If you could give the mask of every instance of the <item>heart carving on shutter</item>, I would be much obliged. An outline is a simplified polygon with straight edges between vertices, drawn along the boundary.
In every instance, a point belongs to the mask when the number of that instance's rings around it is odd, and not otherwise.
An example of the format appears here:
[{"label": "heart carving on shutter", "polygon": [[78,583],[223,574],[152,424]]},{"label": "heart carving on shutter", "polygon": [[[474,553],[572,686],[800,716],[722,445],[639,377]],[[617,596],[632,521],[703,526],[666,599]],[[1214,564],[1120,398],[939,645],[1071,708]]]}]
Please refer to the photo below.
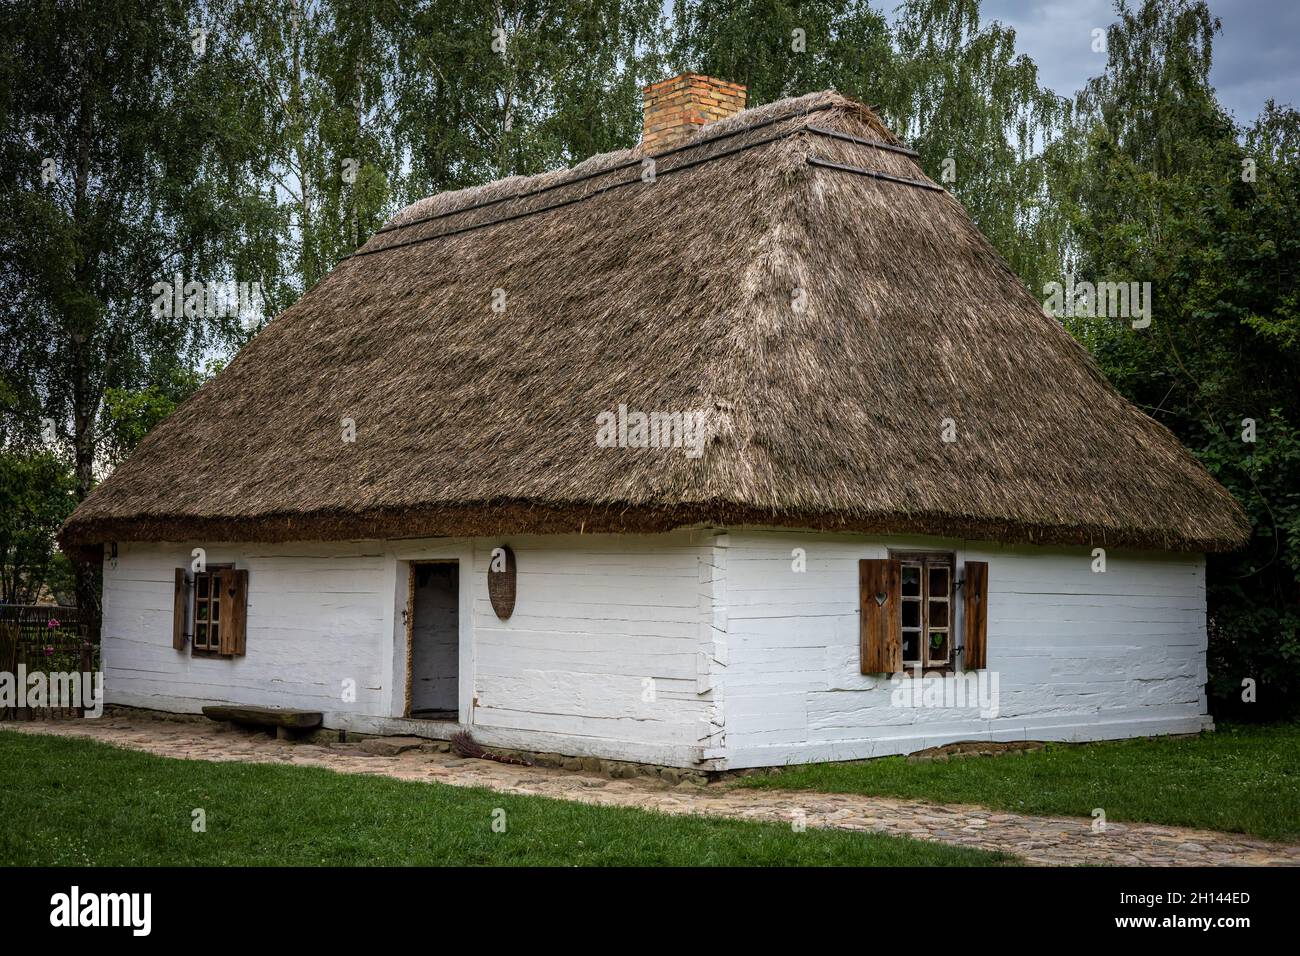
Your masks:
[{"label": "heart carving on shutter", "polygon": [[214,589],[214,596],[220,603],[220,654],[242,657],[246,652],[246,623],[248,588],[248,570],[230,568],[221,572],[222,586],[219,591]]},{"label": "heart carving on shutter", "polygon": [[861,559],[859,563],[860,648],[860,671],[864,674],[896,673],[902,670],[901,619],[899,608],[901,603],[901,563],[896,559]]}]

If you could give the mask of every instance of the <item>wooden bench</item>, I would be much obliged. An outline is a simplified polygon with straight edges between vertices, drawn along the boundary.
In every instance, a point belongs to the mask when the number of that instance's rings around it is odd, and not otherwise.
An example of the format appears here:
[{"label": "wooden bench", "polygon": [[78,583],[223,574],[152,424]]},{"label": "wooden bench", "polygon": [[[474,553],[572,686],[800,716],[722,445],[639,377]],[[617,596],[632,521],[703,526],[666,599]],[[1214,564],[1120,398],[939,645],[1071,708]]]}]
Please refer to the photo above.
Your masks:
[{"label": "wooden bench", "polygon": [[304,732],[320,726],[323,720],[322,712],[302,710],[244,706],[222,705],[202,707],[202,714],[217,722],[231,722],[241,725],[275,729],[277,738],[290,739]]}]

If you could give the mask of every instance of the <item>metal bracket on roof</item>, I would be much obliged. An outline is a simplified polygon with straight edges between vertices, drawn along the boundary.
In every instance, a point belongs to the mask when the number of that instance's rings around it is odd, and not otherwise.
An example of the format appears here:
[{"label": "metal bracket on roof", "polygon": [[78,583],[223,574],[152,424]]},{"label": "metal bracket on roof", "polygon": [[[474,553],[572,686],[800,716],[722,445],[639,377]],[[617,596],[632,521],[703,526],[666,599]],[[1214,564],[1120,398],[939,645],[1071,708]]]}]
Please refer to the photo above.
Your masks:
[{"label": "metal bracket on roof", "polygon": [[919,153],[909,148],[879,140],[866,139],[823,127],[808,124],[805,128],[811,133],[852,143],[893,152],[908,156],[912,158],[919,158]]},{"label": "metal bracket on roof", "polygon": [[877,179],[937,192],[947,193],[941,186],[928,182],[900,177],[874,170],[870,170],[838,163],[810,155],[807,159],[808,164],[820,167],[829,168]]}]

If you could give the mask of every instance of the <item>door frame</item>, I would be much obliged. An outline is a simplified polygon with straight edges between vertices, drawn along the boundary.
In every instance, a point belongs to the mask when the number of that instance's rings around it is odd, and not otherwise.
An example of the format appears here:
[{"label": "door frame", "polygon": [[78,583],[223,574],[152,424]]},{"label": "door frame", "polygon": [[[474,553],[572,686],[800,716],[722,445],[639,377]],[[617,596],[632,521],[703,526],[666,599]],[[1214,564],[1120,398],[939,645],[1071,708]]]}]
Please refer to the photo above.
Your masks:
[{"label": "door frame", "polygon": [[450,565],[457,568],[457,662],[458,666],[457,711],[459,718],[462,689],[459,680],[461,633],[461,594],[460,583],[461,571],[460,562],[455,559],[435,559],[407,561],[407,586],[406,607],[408,612],[405,616],[405,673],[402,716],[412,719],[412,705],[414,677],[413,635],[417,571],[421,566]]},{"label": "door frame", "polygon": [[413,622],[413,565],[424,563],[454,563],[458,565],[458,722],[467,728],[474,723],[475,652],[474,631],[474,579],[475,556],[473,542],[467,539],[430,539],[392,542],[386,557],[387,589],[392,598],[384,608],[384,632],[390,636],[383,649],[383,692],[384,710],[390,717],[405,718],[409,713],[410,677],[410,627]]}]

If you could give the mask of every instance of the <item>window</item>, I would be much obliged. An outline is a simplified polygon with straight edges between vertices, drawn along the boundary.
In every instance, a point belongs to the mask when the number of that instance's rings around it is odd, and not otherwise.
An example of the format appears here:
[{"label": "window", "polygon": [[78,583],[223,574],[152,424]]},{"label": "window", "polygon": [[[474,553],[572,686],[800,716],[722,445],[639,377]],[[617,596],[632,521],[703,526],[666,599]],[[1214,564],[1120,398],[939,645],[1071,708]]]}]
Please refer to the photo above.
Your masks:
[{"label": "window", "polygon": [[223,573],[234,570],[230,565],[208,567],[206,571],[196,573],[194,577],[193,602],[193,633],[192,648],[195,653],[220,653],[221,607],[220,597],[223,585]]},{"label": "window", "polygon": [[[911,668],[953,670],[959,662],[966,672],[987,667],[989,570],[987,561],[964,561],[964,583],[954,584],[956,569],[954,554],[939,552],[892,553],[888,558],[863,558],[858,561],[860,669],[862,674],[895,674]],[[962,592],[964,636],[960,652],[957,648],[955,590],[959,586]]]},{"label": "window", "polygon": [[902,662],[905,668],[919,666],[925,669],[945,669],[953,666],[953,601],[954,555],[947,553],[892,553],[900,568],[899,610],[902,652]]},{"label": "window", "polygon": [[204,570],[190,575],[185,568],[177,568],[173,624],[173,649],[184,651],[188,642],[193,656],[241,656],[245,653],[248,571],[228,565],[208,565]]}]

